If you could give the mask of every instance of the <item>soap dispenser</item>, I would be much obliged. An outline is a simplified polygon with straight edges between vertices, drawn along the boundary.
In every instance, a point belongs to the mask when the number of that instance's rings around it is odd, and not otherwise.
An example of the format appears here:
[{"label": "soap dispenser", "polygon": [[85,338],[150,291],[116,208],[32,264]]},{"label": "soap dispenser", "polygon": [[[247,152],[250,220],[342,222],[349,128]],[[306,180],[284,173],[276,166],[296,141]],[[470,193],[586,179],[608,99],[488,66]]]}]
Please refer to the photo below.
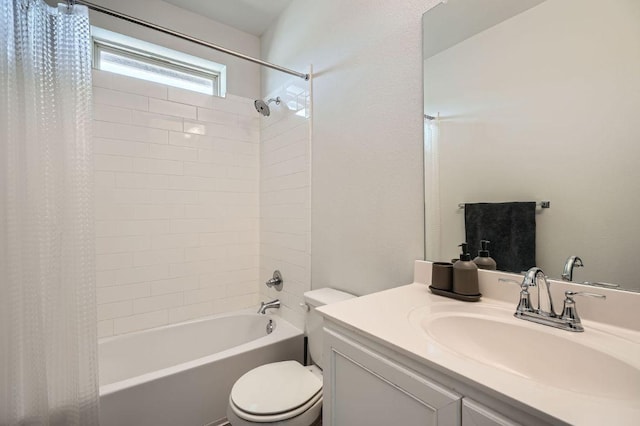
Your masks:
[{"label": "soap dispenser", "polygon": [[497,268],[496,261],[492,258],[490,256],[488,248],[490,241],[484,240],[480,241],[481,248],[479,252],[477,257],[473,259],[473,261],[479,269],[492,270],[496,270]]},{"label": "soap dispenser", "polygon": [[478,273],[478,266],[471,260],[471,256],[468,252],[468,246],[466,242],[459,245],[462,247],[460,258],[453,266],[453,291],[458,294],[470,296],[479,294]]}]

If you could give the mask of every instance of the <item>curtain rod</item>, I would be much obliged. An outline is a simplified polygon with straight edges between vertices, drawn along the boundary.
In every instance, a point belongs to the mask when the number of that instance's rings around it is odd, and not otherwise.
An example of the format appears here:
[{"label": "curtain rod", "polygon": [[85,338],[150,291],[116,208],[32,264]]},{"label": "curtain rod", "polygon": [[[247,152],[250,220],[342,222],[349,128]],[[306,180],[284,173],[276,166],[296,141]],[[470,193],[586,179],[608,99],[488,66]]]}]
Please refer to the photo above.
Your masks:
[{"label": "curtain rod", "polygon": [[246,55],[184,34],[169,29],[131,16],[93,3],[81,0],[66,0],[69,5],[77,4],[86,6],[91,10],[118,18],[135,24],[161,32],[193,43],[216,50],[223,53],[261,65],[266,67],[298,77],[308,81],[311,75],[299,72]]}]

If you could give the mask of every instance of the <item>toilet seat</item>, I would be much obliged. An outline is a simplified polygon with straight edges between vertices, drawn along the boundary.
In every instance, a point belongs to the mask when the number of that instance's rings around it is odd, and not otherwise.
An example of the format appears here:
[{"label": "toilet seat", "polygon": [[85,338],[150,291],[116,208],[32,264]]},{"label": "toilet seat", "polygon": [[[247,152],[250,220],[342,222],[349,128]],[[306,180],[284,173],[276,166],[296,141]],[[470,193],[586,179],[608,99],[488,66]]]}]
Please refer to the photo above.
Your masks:
[{"label": "toilet seat", "polygon": [[262,423],[271,423],[284,421],[301,415],[307,412],[311,415],[315,412],[320,413],[322,401],[322,385],[321,372],[316,366],[306,367],[295,361],[285,361],[260,366],[243,375],[234,385],[229,398],[229,407],[233,413],[240,418],[249,422]]}]

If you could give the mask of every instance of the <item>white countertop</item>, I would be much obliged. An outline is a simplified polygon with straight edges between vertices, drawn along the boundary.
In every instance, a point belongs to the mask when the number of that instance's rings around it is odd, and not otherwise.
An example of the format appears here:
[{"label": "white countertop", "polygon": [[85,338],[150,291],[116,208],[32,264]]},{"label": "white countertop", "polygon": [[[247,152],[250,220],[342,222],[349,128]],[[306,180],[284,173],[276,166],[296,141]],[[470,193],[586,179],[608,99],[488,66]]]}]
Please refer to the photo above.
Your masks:
[{"label": "white countertop", "polygon": [[[540,411],[566,423],[578,425],[640,425],[640,393],[621,399],[594,396],[559,388],[551,383],[540,383],[498,367],[492,366],[451,350],[435,341],[423,330],[408,318],[418,310],[464,309],[469,303],[433,295],[425,284],[414,283],[407,285],[322,307],[318,310],[329,320],[427,366],[440,371],[479,389],[496,392],[522,404],[521,409]],[[545,331],[580,342],[590,339],[590,329],[595,333],[610,333],[624,340],[624,354],[614,345],[604,349],[608,354],[640,369],[640,332],[582,319],[586,330],[582,333],[573,333],[512,318],[525,327],[543,327]],[[475,303],[515,312],[517,299],[510,303],[484,297],[481,301]],[[536,351],[553,351],[554,347],[541,347],[534,342],[514,341],[514,345],[525,345],[530,347],[530,362],[536,363]],[[574,375],[588,375],[594,371],[573,371]],[[599,365],[592,365],[595,372]],[[558,353],[559,359],[564,354]]]}]

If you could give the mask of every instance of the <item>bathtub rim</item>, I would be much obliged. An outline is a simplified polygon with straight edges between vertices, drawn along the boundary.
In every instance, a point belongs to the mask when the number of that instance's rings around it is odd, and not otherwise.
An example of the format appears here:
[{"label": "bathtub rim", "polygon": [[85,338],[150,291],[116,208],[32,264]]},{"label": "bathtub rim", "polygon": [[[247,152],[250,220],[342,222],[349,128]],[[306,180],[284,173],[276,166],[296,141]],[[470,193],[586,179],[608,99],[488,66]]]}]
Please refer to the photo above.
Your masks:
[{"label": "bathtub rim", "polygon": [[[250,341],[224,350],[219,352],[153,371],[115,382],[99,386],[99,393],[100,397],[109,395],[127,388],[158,380],[166,376],[172,375],[216,361],[228,358],[238,354],[265,346],[265,343],[274,343],[304,335],[304,331],[299,329],[278,315],[272,313],[264,315],[264,319],[273,319],[275,326],[273,332]],[[221,318],[243,315],[252,316],[260,315],[249,309],[219,314],[214,314],[199,318],[119,335],[106,337],[99,339],[98,344],[120,339],[125,336],[129,337],[158,330],[158,331]]]}]

